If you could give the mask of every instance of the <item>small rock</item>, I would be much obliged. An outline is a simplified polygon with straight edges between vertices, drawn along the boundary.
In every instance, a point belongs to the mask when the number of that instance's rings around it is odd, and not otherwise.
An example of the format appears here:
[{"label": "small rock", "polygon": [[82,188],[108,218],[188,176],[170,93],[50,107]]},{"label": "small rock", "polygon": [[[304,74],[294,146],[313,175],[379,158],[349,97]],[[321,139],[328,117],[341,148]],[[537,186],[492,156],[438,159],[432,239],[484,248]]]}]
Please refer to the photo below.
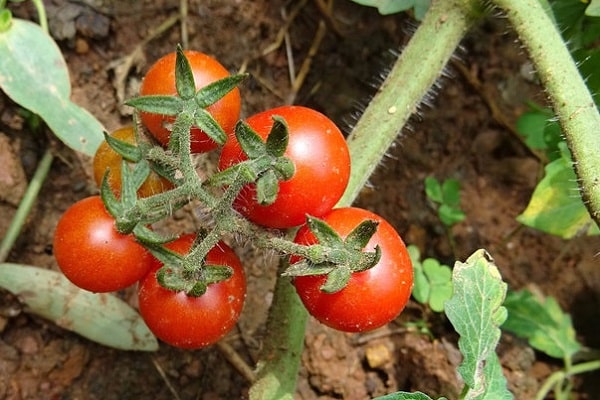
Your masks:
[{"label": "small rock", "polygon": [[391,360],[391,355],[390,351],[386,345],[382,344],[378,344],[367,347],[365,351],[365,356],[368,364],[370,368],[377,369],[381,368]]}]

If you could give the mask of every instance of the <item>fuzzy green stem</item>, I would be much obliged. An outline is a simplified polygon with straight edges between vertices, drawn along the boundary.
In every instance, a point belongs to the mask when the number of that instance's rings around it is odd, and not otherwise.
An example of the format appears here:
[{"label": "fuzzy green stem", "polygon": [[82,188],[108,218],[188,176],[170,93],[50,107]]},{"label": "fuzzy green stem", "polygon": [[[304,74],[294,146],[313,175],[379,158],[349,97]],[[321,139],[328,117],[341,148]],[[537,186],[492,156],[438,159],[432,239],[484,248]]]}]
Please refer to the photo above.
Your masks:
[{"label": "fuzzy green stem", "polygon": [[[350,206],[379,162],[423,97],[438,77],[458,44],[478,13],[479,2],[474,0],[455,1],[439,0],[434,1],[424,20],[407,46],[378,93],[372,101],[355,127],[348,141],[352,160],[352,173],[348,187],[338,206]],[[256,382],[250,390],[250,399],[293,399],[307,315],[288,277],[280,277],[277,282],[275,295],[269,315],[268,336],[265,340],[266,348],[259,362]]]},{"label": "fuzzy green stem", "polygon": [[505,11],[511,24],[527,49],[553,105],[573,157],[575,170],[579,178],[583,199],[593,219],[600,225],[600,114],[588,89],[576,66],[564,41],[552,20],[538,0],[492,0]]},{"label": "fuzzy green stem", "polygon": [[27,217],[35,201],[43,183],[50,169],[53,160],[53,156],[50,150],[47,150],[39,163],[25,194],[19,205],[19,206],[0,245],[0,262],[3,262],[7,257],[18,236]]},{"label": "fuzzy green stem", "polygon": [[461,1],[439,0],[433,2],[422,23],[399,58],[381,87],[379,92],[373,99],[356,125],[348,139],[351,157],[352,173],[348,187],[338,206],[347,206],[351,205],[409,118],[417,109],[420,102],[438,78],[464,35],[479,14],[479,1]]}]

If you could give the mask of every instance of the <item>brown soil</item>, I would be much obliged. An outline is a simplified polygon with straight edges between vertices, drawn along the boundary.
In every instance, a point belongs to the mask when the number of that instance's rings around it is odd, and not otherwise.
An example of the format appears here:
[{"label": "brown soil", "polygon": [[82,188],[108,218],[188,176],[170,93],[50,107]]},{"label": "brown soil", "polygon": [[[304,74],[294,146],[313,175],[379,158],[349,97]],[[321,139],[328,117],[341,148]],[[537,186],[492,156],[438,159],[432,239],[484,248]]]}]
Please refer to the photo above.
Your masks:
[{"label": "brown soil", "polygon": [[[483,23],[474,34],[466,38],[455,62],[465,67],[450,66],[439,87],[399,139],[356,202],[386,217],[410,243],[418,245],[424,255],[452,264],[482,247],[492,254],[510,288],[533,287],[555,297],[572,315],[579,339],[587,346],[599,347],[598,324],[600,273],[597,264],[598,238],[577,238],[567,242],[521,226],[514,220],[527,203],[542,169],[503,123],[513,126],[527,99],[544,102],[543,94],[522,70],[530,64],[502,19]],[[25,312],[16,298],[0,291],[0,399],[243,399],[249,385],[216,347],[190,352],[163,345],[152,354],[120,351],[98,345]],[[420,390],[434,396],[458,397],[459,385],[454,371],[461,359],[450,324],[413,302],[398,320],[376,334],[353,335],[336,332],[310,320],[297,391],[297,399],[364,399],[400,390]],[[148,65],[183,40],[177,24],[144,46],[141,56],[121,81],[115,67],[162,22],[178,12],[178,0],[141,1],[46,1],[51,25],[70,67],[74,100],[97,117],[109,131],[127,123],[130,117],[119,96],[132,97]],[[354,116],[367,103],[394,55],[409,38],[415,24],[403,15],[385,17],[347,1],[337,1],[334,14],[338,33],[330,23],[306,80],[293,102],[318,108],[349,131]],[[42,151],[51,144],[58,155],[33,211],[8,261],[56,269],[51,246],[54,227],[62,212],[77,200],[97,192],[90,176],[90,159],[65,148],[50,136],[33,139],[16,106],[0,94],[0,235],[4,235]],[[282,46],[264,56],[263,51],[274,43],[288,16],[300,2],[266,1],[191,1],[189,7],[189,47],[214,55],[233,72],[243,67],[253,76],[243,87],[244,116],[289,101],[292,92],[288,77],[289,61]],[[226,340],[251,365],[260,350],[277,257],[246,246],[235,245],[246,261],[249,280],[249,297],[238,327]],[[505,334],[498,350],[511,388],[517,399],[530,399],[547,376],[561,364],[533,351],[523,342]],[[453,252],[440,221],[423,193],[423,179],[430,175],[461,180],[462,206],[468,218],[451,230],[457,244]],[[306,2],[287,32],[296,72],[307,55],[322,15],[313,2]],[[597,375],[576,379],[577,399],[594,399],[599,390]],[[402,323],[426,319],[436,339],[405,330]],[[176,213],[173,223],[188,230],[198,225],[191,210]],[[36,19],[30,2],[11,6],[18,17]],[[500,110],[501,120],[493,117],[486,97]],[[133,291],[125,291],[122,295],[135,306]]]}]

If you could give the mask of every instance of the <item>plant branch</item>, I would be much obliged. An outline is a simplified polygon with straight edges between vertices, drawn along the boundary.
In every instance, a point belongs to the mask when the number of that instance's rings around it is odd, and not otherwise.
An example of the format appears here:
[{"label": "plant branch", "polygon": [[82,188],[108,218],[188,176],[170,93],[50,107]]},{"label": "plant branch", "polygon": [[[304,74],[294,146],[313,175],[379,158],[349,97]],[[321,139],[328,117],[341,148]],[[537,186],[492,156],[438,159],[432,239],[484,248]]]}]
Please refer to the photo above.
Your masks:
[{"label": "plant branch", "polygon": [[594,220],[600,225],[600,114],[588,89],[576,66],[564,41],[552,20],[538,0],[493,0],[493,2],[505,11],[513,27],[528,50],[531,59],[535,65],[542,83],[547,91],[573,157],[575,170],[579,178],[584,202]]}]

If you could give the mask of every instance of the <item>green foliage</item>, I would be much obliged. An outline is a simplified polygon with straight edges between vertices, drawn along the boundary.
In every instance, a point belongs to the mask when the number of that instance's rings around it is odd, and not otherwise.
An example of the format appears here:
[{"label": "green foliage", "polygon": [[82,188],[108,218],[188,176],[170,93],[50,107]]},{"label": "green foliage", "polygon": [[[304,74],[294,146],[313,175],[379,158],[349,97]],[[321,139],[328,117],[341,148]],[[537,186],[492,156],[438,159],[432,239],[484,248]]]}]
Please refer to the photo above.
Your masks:
[{"label": "green foliage", "polygon": [[591,0],[590,4],[586,7],[585,14],[586,16],[593,17],[600,17],[600,0]]},{"label": "green foliage", "polygon": [[530,110],[522,114],[516,121],[516,130],[525,138],[525,142],[532,150],[542,150],[548,159],[552,161],[561,157],[559,143],[564,142],[561,129],[551,110],[532,103],[529,103]]},{"label": "green foliage", "polygon": [[419,302],[423,304],[429,304],[430,308],[435,312],[440,312],[444,311],[444,304],[452,295],[453,290],[452,281],[452,272],[450,267],[440,264],[438,260],[430,258],[421,261],[418,247],[411,245],[407,248],[413,265],[414,273],[414,285],[412,293],[413,297]]},{"label": "green foliage", "polygon": [[[415,392],[411,393],[405,392],[399,392],[391,394],[375,398],[374,400],[434,400],[426,394],[419,392]],[[437,400],[448,400],[444,397],[442,397]]]},{"label": "green foliage", "polygon": [[545,167],[545,176],[538,184],[526,209],[516,218],[520,223],[534,228],[566,239],[571,238],[579,234],[595,235],[600,233],[597,224],[593,221],[580,196],[576,176],[572,168],[571,158],[565,143],[561,141],[559,145],[561,157],[553,161]]},{"label": "green foliage", "polygon": [[549,296],[545,298],[538,297],[527,290],[516,292],[508,292],[504,304],[508,311],[508,317],[502,327],[505,330],[527,339],[532,347],[552,357],[563,359],[570,358],[580,350],[581,346],[576,339],[570,315],[563,312],[554,298]]},{"label": "green foliage", "polygon": [[158,344],[154,335],[150,332],[138,313],[123,301],[110,294],[96,294],[77,288],[66,279],[62,273],[31,266],[3,263],[0,267],[0,287],[19,297],[26,304],[28,311],[52,321],[63,328],[77,333],[89,339],[104,345],[124,350],[153,351],[158,350]]},{"label": "green foliage", "polygon": [[103,127],[89,112],[70,101],[71,88],[68,70],[59,48],[49,35],[43,31],[40,26],[25,20],[11,19],[7,30],[0,32],[0,54],[9,55],[0,57],[0,88],[16,103],[40,116],[60,140],[75,150],[92,155],[103,139]]},{"label": "green foliage", "polygon": [[452,298],[446,302],[445,309],[446,315],[460,336],[459,343],[459,348],[464,358],[458,370],[464,380],[467,387],[464,393],[463,399],[512,399],[512,394],[508,391],[501,367],[495,351],[501,333],[500,328],[507,316],[507,311],[502,305],[505,298],[507,284],[503,282],[499,272],[489,254],[484,250],[479,250],[468,258],[465,263],[456,262],[453,272],[453,279],[454,291]]},{"label": "green foliage", "polygon": [[446,179],[442,184],[435,177],[427,177],[425,180],[425,191],[428,198],[439,205],[438,210],[438,216],[445,226],[450,227],[455,224],[464,220],[465,216],[464,212],[460,209],[460,182],[455,179]]},{"label": "green foliage", "polygon": [[422,20],[431,3],[431,0],[351,0],[354,2],[365,6],[376,7],[381,15],[385,15],[394,14],[403,11],[414,9],[414,15],[417,20]]}]

